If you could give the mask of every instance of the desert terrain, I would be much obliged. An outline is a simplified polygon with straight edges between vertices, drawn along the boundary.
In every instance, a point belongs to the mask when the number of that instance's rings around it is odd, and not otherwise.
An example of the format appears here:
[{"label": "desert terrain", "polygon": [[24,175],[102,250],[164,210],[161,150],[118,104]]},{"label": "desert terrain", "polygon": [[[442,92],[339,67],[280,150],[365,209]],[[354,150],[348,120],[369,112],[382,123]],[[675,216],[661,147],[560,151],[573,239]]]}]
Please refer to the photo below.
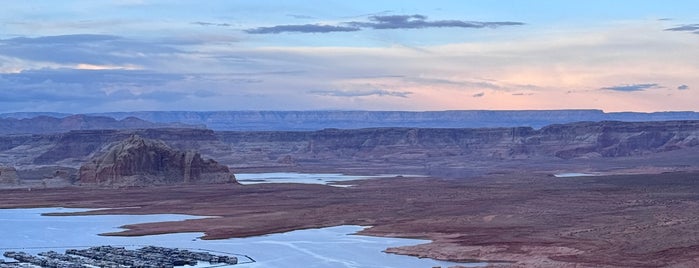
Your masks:
[{"label": "desert terrain", "polygon": [[398,177],[350,182],[356,186],[346,188],[318,185],[284,184],[250,185],[186,185],[109,189],[73,188],[32,190],[30,199],[26,190],[5,190],[0,197],[3,208],[59,206],[97,208],[112,207],[116,209],[94,211],[89,214],[122,214],[179,213],[220,217],[214,218],[127,226],[129,230],[109,235],[140,235],[176,232],[206,232],[205,239],[241,237],[303,229],[349,224],[374,226],[362,232],[369,235],[431,239],[434,243],[400,248],[389,248],[387,252],[456,261],[485,260],[499,266],[546,267],[689,267],[699,262],[698,246],[699,184],[696,171],[648,175],[628,175],[566,178],[558,178],[543,174],[504,174],[461,179],[417,178]]},{"label": "desert terrain", "polygon": [[[699,121],[665,121],[660,122],[588,122],[553,125],[538,129],[528,127],[471,129],[413,128],[328,129],[316,131],[215,131],[198,128],[75,130],[60,133],[16,134],[2,136],[0,151],[3,189],[0,193],[0,208],[61,207],[86,208],[111,208],[83,213],[90,214],[135,214],[174,213],[216,217],[203,219],[131,225],[124,232],[105,234],[127,236],[183,232],[205,232],[204,240],[253,236],[301,229],[347,225],[372,226],[361,233],[370,235],[430,239],[433,243],[389,249],[385,252],[461,262],[485,261],[494,266],[536,267],[692,267],[699,263],[699,238],[696,234],[699,210]],[[331,172],[360,175],[392,174],[380,179],[343,182],[351,187],[336,187],[325,185],[284,184],[241,185],[228,175],[229,169],[234,173],[272,172],[276,171],[318,173]],[[595,176],[559,178],[553,175],[568,172],[588,173]]]}]

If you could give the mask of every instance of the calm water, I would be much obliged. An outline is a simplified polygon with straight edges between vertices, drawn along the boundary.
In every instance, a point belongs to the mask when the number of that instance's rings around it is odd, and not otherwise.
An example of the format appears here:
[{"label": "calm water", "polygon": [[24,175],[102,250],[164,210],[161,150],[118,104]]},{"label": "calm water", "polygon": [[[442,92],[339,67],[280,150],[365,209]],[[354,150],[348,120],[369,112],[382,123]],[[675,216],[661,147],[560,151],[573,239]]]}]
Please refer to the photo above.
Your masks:
[{"label": "calm water", "polygon": [[586,173],[561,173],[557,174],[554,174],[554,177],[562,178],[573,177],[578,177],[593,176],[597,176],[596,174]]},{"label": "calm water", "polygon": [[[239,183],[244,184],[275,183],[291,183],[314,184],[321,184],[341,187],[345,187],[348,185],[333,185],[334,182],[371,179],[379,178],[394,177],[398,175],[359,176],[329,173],[328,174],[306,173],[294,173],[280,172],[278,173],[244,173],[240,174],[236,173],[236,178]],[[415,177],[418,175],[401,175],[404,177]]]},{"label": "calm water", "polygon": [[[253,267],[266,268],[289,267],[315,267],[319,268],[354,267],[431,267],[436,266],[449,267],[457,264],[453,263],[382,253],[385,248],[430,242],[423,240],[371,237],[351,234],[361,230],[361,226],[340,226],[327,228],[302,230],[256,237],[219,240],[200,240],[201,233],[188,233],[157,235],[138,237],[108,237],[96,235],[100,233],[119,231],[118,226],[135,223],[169,221],[178,221],[202,217],[169,214],[151,215],[63,216],[41,216],[40,213],[81,211],[74,209],[46,208],[38,209],[0,209],[0,252],[10,249],[44,247],[79,247],[99,245],[152,245],[196,249],[201,249],[249,255],[258,262],[249,264],[241,264],[234,267]],[[40,249],[24,249],[28,252],[47,251]],[[469,266],[483,266],[486,264],[472,264]]]}]

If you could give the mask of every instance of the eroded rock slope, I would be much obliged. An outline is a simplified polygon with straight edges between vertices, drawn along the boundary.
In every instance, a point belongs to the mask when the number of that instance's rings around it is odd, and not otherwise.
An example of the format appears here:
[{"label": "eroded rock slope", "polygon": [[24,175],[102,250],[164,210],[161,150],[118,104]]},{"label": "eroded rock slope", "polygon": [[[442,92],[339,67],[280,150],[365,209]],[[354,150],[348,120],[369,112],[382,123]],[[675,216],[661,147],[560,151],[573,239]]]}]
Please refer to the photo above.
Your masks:
[{"label": "eroded rock slope", "polygon": [[235,182],[235,178],[227,166],[222,165],[211,159],[204,160],[199,153],[192,151],[177,151],[161,141],[143,138],[137,135],[133,135],[125,140],[113,144],[97,155],[87,163],[81,166],[79,171],[78,182],[82,184],[112,185],[121,186],[137,186],[171,184],[188,183],[224,183]]}]

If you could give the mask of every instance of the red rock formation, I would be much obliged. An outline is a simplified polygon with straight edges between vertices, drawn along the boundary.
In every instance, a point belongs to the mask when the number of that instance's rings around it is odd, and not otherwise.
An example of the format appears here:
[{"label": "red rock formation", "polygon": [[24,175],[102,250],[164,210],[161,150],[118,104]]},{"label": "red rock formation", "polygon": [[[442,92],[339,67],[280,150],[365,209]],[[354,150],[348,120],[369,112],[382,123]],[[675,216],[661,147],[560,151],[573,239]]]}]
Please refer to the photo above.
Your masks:
[{"label": "red rock formation", "polygon": [[133,135],[127,139],[112,145],[80,168],[78,182],[84,184],[91,184],[125,186],[141,186],[186,183],[220,183],[235,182],[235,178],[227,166],[221,165],[215,161],[202,159],[200,154],[192,151],[183,152],[172,149],[162,141],[142,138],[137,135]]}]

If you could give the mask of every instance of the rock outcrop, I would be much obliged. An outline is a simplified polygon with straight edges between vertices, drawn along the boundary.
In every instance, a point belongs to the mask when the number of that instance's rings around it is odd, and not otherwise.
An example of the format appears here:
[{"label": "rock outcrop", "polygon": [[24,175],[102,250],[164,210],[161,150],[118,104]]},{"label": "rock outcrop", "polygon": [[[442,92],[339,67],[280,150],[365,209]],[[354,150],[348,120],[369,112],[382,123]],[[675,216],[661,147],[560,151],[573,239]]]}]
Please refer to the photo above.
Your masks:
[{"label": "rock outcrop", "polygon": [[8,167],[0,166],[0,185],[15,185],[19,183],[19,181],[16,170],[14,167]]},{"label": "rock outcrop", "polygon": [[213,160],[204,160],[199,153],[192,151],[176,151],[160,140],[146,139],[135,134],[125,140],[113,144],[101,152],[88,163],[80,167],[78,182],[82,184],[89,184],[123,186],[142,186],[172,184],[223,183],[235,182],[235,178],[227,166],[222,165]]},{"label": "rock outcrop", "polygon": [[218,141],[214,131],[205,129],[183,128],[160,128],[156,129],[124,130],[76,130],[65,133],[52,135],[34,135],[29,137],[16,135],[6,139],[0,138],[0,152],[5,144],[15,144],[12,146],[19,146],[25,144],[30,144],[34,146],[45,146],[50,149],[44,151],[32,160],[30,164],[39,165],[47,165],[58,164],[77,168],[88,160],[95,152],[109,144],[125,140],[134,134],[147,139],[161,140],[177,150],[195,150],[210,158],[218,159],[220,155],[230,154],[230,150],[220,153],[216,152],[229,148],[229,146]]}]

